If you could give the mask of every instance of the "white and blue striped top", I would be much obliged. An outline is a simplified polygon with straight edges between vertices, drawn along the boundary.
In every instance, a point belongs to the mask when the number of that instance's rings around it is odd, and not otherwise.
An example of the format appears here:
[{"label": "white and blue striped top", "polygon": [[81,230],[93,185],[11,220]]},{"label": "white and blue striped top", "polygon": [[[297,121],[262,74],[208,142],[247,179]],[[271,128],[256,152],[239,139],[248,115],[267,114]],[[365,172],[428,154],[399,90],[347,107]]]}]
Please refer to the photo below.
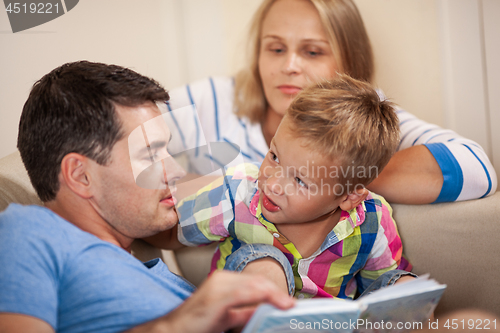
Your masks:
[{"label": "white and blue striped top", "polygon": [[[261,162],[268,151],[268,147],[263,136],[260,124],[251,122],[246,118],[238,118],[233,111],[234,87],[234,82],[232,78],[222,77],[211,77],[170,91],[170,100],[167,104],[168,108],[172,110],[195,104],[200,122],[192,122],[194,114],[187,112],[180,114],[176,113],[172,120],[177,126],[184,148],[192,148],[202,145],[206,142],[223,141],[238,145],[244,158],[249,162],[254,161]],[[431,152],[436,159],[443,173],[444,181],[442,189],[436,202],[460,201],[484,197],[495,192],[497,185],[497,180],[495,171],[482,147],[473,141],[462,137],[456,133],[425,122],[404,110],[397,109],[397,114],[400,120],[401,140],[398,151],[416,145],[425,145]],[[206,160],[200,159],[200,163],[206,163]],[[191,108],[194,113],[196,108]]]}]

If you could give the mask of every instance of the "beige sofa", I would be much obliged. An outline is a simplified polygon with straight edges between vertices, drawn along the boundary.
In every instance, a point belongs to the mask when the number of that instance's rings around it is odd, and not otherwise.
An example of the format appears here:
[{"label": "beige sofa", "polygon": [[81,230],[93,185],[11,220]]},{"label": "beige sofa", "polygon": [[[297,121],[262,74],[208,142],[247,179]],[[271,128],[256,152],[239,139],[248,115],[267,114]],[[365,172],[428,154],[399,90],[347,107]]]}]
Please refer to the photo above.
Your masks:
[{"label": "beige sofa", "polygon": [[[436,280],[449,285],[436,311],[437,315],[455,309],[470,307],[488,310],[500,315],[500,231],[500,191],[485,199],[454,203],[412,206],[408,205],[393,205],[394,213],[404,245],[404,251],[414,266],[413,271],[418,274],[429,273]],[[161,251],[141,241],[137,241],[133,248],[134,255],[143,261],[160,255],[173,271],[179,273],[197,285],[206,277],[214,246],[184,249],[174,253],[170,251]],[[41,204],[31,185],[18,152],[0,159],[0,211],[4,210],[11,202],[26,204]]]}]

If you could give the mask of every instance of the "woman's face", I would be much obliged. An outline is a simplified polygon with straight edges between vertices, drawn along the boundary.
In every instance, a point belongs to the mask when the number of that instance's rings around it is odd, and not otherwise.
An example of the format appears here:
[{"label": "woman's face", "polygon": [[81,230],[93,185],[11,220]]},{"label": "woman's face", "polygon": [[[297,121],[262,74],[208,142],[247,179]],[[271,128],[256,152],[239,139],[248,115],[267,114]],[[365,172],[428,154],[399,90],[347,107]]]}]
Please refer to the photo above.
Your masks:
[{"label": "woman's face", "polygon": [[284,115],[292,100],[298,92],[311,83],[324,79],[330,79],[334,77],[337,69],[337,65],[326,34],[321,24],[319,15],[316,9],[309,0],[277,0],[271,7],[262,24],[261,45],[259,57],[259,71],[263,84],[265,95],[270,107],[269,111]]}]

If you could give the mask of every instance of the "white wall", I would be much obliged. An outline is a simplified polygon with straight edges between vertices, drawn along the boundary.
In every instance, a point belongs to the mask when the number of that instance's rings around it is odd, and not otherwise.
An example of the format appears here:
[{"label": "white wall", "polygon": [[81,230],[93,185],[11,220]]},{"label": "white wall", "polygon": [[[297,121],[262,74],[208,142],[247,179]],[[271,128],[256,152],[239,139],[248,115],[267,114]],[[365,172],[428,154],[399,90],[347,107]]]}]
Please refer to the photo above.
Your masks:
[{"label": "white wall", "polygon": [[355,0],[362,15],[371,40],[375,55],[376,63],[376,75],[375,80],[388,96],[394,99],[396,103],[424,120],[442,126],[444,125],[442,98],[442,81],[439,36],[438,14],[435,0]]},{"label": "white wall", "polygon": [[[230,75],[243,65],[246,30],[251,16],[261,0],[84,0],[62,17],[24,32],[12,34],[4,9],[0,9],[0,158],[14,151],[20,112],[32,84],[44,74],[65,62],[84,59],[128,66],[156,79],[168,89],[209,75]],[[451,128],[483,145],[494,160],[500,175],[500,136],[495,129],[500,126],[500,78],[500,46],[499,33],[500,0],[355,0],[363,16],[375,51],[377,71],[375,81],[395,102],[424,120]],[[464,59],[476,59],[471,62],[463,64]]]},{"label": "white wall", "polygon": [[489,123],[489,131],[491,147],[491,157],[496,170],[497,176],[500,175],[500,82],[500,1],[496,0],[482,0],[482,14],[484,25],[484,62],[486,73],[487,97],[489,115],[488,119]]},{"label": "white wall", "polygon": [[66,62],[80,60],[87,60],[114,63],[133,68],[146,75],[153,76],[167,87],[181,84],[186,79],[182,64],[184,58],[177,46],[180,34],[178,20],[175,14],[178,3],[172,0],[150,0],[146,1],[132,0],[87,0],[79,2],[77,6],[63,16],[47,23],[31,29],[12,34],[6,12],[2,4],[0,13],[0,158],[15,151],[18,123],[22,108],[33,83],[54,68]]}]

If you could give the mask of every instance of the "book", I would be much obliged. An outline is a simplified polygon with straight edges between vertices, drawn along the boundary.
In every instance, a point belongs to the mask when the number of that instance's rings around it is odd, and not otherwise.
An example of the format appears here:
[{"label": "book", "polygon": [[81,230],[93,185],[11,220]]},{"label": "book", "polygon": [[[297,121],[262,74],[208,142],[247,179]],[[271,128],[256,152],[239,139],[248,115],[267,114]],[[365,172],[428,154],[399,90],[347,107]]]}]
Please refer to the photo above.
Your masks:
[{"label": "book", "polygon": [[441,284],[425,275],[410,281],[390,286],[377,290],[354,301],[350,300],[323,298],[317,298],[298,300],[293,308],[286,310],[280,310],[268,304],[264,304],[259,306],[241,333],[311,332],[337,332],[341,333],[358,332],[368,333],[375,332],[389,332],[393,333],[406,332],[427,327],[427,321],[432,314],[446,288],[445,284]]}]

